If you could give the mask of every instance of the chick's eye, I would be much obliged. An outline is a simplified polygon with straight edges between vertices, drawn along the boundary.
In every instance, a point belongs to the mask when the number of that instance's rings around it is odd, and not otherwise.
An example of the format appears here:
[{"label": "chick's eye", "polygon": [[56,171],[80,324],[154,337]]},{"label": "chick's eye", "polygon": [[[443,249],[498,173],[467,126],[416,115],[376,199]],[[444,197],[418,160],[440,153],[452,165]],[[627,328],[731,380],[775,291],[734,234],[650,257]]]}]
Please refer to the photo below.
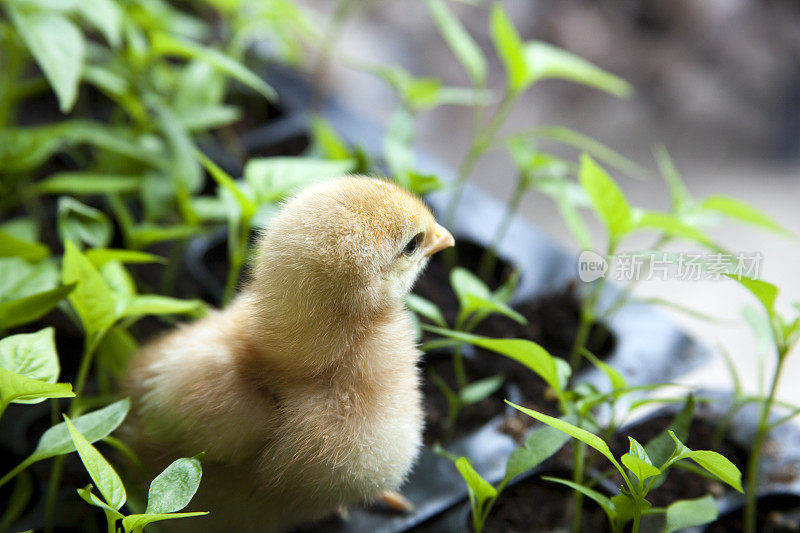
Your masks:
[{"label": "chick's eye", "polygon": [[406,256],[410,256],[414,254],[422,242],[425,234],[421,232],[414,236],[405,246],[402,253]]}]

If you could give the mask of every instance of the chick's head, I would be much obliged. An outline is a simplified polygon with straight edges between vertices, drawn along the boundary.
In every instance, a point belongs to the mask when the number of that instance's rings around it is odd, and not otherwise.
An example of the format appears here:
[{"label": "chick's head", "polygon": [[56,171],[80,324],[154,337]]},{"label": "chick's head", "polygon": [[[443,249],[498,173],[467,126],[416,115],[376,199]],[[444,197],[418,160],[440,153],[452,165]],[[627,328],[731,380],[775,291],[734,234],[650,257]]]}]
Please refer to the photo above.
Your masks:
[{"label": "chick's head", "polygon": [[355,177],[343,177],[309,187],[290,199],[272,221],[260,244],[253,281],[274,284],[270,290],[283,291],[285,296],[323,301],[335,306],[372,308],[397,304],[403,300],[432,254],[454,244],[454,239],[447,230],[437,223],[428,207],[417,198],[396,185],[384,180]]}]

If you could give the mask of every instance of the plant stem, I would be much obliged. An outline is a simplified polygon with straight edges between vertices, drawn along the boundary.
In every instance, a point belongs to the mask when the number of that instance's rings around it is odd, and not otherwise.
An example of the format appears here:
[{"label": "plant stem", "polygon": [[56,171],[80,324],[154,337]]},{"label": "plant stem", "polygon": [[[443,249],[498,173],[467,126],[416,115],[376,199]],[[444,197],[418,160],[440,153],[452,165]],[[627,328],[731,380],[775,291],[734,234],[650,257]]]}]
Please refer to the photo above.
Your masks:
[{"label": "plant stem", "polygon": [[[74,387],[75,395],[70,404],[68,411],[70,417],[74,417],[79,411],[82,394],[91,366],[93,353],[97,343],[92,339],[87,336],[84,342],[84,349]],[[64,456],[58,456],[54,458],[51,470],[46,499],[45,516],[45,532],[50,533],[53,529],[56,504],[56,499],[60,484],[63,466]],[[94,337],[98,339],[101,337]]]},{"label": "plant stem", "polygon": [[49,479],[46,499],[45,516],[45,525],[44,529],[45,533],[52,533],[54,526],[54,521],[56,505],[56,499],[60,483],[63,465],[64,456],[61,455],[54,458],[51,468],[50,478]]},{"label": "plant stem", "polygon": [[[570,355],[570,363],[573,373],[577,371],[580,362],[581,352],[586,346],[592,326],[597,315],[597,305],[607,278],[603,276],[594,282],[591,291],[587,297],[582,298],[581,302],[580,323]],[[614,253],[616,246],[616,242],[610,241],[606,251],[606,257],[611,257]]]},{"label": "plant stem", "polygon": [[455,212],[462,196],[465,183],[471,174],[476,164],[480,158],[489,147],[494,136],[506,118],[517,98],[518,94],[507,92],[487,125],[481,133],[476,127],[471,144],[459,168],[454,185],[454,190],[448,202],[445,213],[445,226],[452,227],[455,220]]},{"label": "plant stem", "polygon": [[632,533],[638,533],[640,529],[641,516],[641,512],[638,506],[634,509],[634,514],[632,528]]},{"label": "plant stem", "polygon": [[15,477],[25,469],[28,465],[25,460],[15,467],[4,476],[0,480],[0,488],[7,483]]},{"label": "plant stem", "polygon": [[745,489],[746,501],[744,516],[744,529],[746,533],[756,533],[757,504],[756,495],[760,457],[763,445],[769,432],[768,421],[785,359],[786,349],[779,349],[778,356],[778,364],[773,376],[768,396],[762,404],[761,412],[759,417],[757,433],[753,443],[746,467],[746,485]]},{"label": "plant stem", "polygon": [[[577,484],[583,484],[586,454],[586,445],[580,441],[575,441],[573,445],[573,460],[574,464],[573,475],[573,481]],[[579,533],[582,519],[582,512],[583,494],[577,490],[573,492],[573,516],[572,529],[573,533]]]},{"label": "plant stem", "polygon": [[520,173],[509,201],[503,217],[497,228],[489,246],[484,252],[481,257],[478,268],[478,276],[487,282],[497,262],[497,250],[504,237],[507,232],[513,217],[519,209],[522,197],[526,189],[524,175]]},{"label": "plant stem", "polygon": [[580,363],[581,351],[586,348],[586,345],[593,321],[590,315],[582,311],[580,317],[580,322],[573,346],[570,355],[570,365],[574,373],[577,370]]},{"label": "plant stem", "polygon": [[462,350],[460,346],[457,346],[453,353],[453,367],[457,388],[459,391],[467,385],[467,379],[466,372],[464,367]]},{"label": "plant stem", "polygon": [[75,383],[74,391],[75,397],[71,400],[68,412],[70,417],[74,417],[78,411],[80,399],[88,377],[92,362],[94,350],[102,336],[94,334],[92,339],[86,337],[84,343],[84,349]]}]

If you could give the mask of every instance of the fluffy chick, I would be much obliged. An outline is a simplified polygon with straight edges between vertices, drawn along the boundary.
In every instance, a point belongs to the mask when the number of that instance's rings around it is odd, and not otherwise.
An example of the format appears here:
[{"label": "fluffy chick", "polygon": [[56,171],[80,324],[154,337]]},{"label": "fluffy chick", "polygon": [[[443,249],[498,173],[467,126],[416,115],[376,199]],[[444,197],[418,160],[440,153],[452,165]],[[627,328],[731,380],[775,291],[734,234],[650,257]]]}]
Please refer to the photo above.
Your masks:
[{"label": "fluffy chick", "polygon": [[232,304],[145,346],[132,361],[123,387],[135,405],[128,430],[132,444],[156,471],[177,457],[205,452],[203,481],[190,508],[211,511],[210,517],[172,522],[195,531],[282,531],[328,514],[337,507],[360,503],[401,485],[420,449],[423,420],[417,363],[419,356],[404,298],[432,254],[455,243],[451,234],[436,222],[428,208],[416,198],[386,180],[346,177],[309,187],[287,202],[258,240],[256,260],[248,281]]}]

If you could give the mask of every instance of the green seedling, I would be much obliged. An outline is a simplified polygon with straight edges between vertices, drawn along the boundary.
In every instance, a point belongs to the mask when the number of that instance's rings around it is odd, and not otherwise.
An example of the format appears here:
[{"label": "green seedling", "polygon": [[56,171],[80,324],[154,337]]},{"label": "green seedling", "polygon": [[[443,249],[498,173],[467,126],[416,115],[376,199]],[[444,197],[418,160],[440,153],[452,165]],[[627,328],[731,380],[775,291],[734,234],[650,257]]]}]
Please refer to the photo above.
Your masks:
[{"label": "green seedling", "polygon": [[[94,484],[77,490],[79,496],[91,505],[102,509],[106,517],[109,532],[139,533],[149,524],[165,520],[203,516],[208,512],[177,512],[188,505],[198,488],[202,473],[200,462],[203,454],[190,458],[177,459],[152,481],[149,489],[147,507],[145,513],[124,515],[121,510],[127,499],[126,489],[119,475],[102,455],[77,429],[70,419],[64,416],[71,440]],[[100,493],[100,497],[93,493],[95,486]],[[116,525],[121,520],[121,529]]]},{"label": "green seedling", "polygon": [[[493,292],[481,281],[464,268],[454,268],[450,274],[451,285],[459,301],[459,311],[454,324],[455,331],[470,332],[491,314],[501,314],[522,324],[526,323],[525,318],[511,308],[507,303],[517,283],[517,277],[513,276],[501,287]],[[425,344],[421,347],[425,351],[443,347],[452,348],[452,360],[455,379],[455,388],[449,384],[433,370],[429,370],[429,377],[444,396],[448,405],[447,440],[451,439],[461,408],[480,402],[494,393],[502,386],[505,378],[501,375],[492,376],[469,383],[463,360],[463,343],[445,339],[438,339]],[[407,301],[408,306],[420,316],[426,318],[438,326],[446,328],[447,324],[441,312],[435,304],[417,295],[411,294]],[[438,332],[438,330],[425,327],[430,331]]]},{"label": "green seedling", "polygon": [[675,531],[684,527],[699,525],[715,520],[717,515],[716,504],[710,496],[696,500],[677,501],[665,509],[653,508],[646,498],[660,477],[679,461],[691,460],[703,470],[742,493],[741,472],[726,458],[711,450],[689,450],[671,430],[669,434],[674,443],[674,450],[664,462],[657,465],[653,462],[644,447],[631,437],[629,451],[618,460],[614,457],[605,441],[598,436],[561,419],[556,418],[507,402],[514,408],[564,433],[595,450],[608,459],[624,480],[624,484],[616,495],[610,498],[582,484],[558,478],[543,478],[548,480],[566,485],[598,503],[607,515],[611,529],[619,533],[627,523],[632,522],[631,532],[638,533],[643,515],[664,514],[667,521],[663,531]]}]

